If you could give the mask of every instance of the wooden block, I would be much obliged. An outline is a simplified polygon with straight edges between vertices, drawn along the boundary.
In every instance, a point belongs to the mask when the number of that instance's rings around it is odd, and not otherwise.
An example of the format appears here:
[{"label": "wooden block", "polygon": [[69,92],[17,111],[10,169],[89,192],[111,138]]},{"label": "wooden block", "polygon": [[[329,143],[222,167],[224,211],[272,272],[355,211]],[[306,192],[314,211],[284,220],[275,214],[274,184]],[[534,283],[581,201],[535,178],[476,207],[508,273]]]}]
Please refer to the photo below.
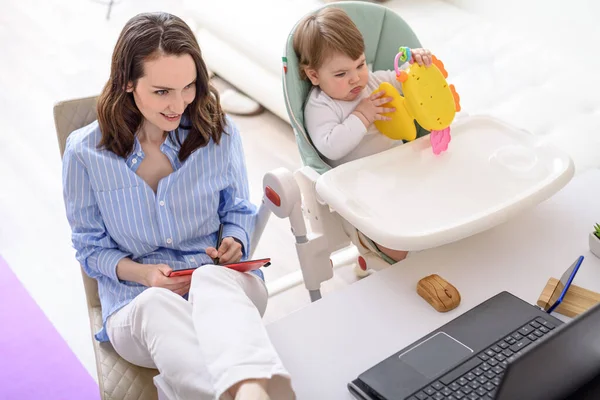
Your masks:
[{"label": "wooden block", "polygon": [[435,309],[439,312],[446,312],[455,308],[460,304],[461,298],[460,294],[454,286],[437,274],[433,274],[423,278],[417,283],[417,293]]},{"label": "wooden block", "polygon": [[[563,301],[554,311],[558,313],[570,317],[575,317],[597,304],[600,303],[600,293],[594,292],[589,290],[572,284],[565,295]],[[545,309],[546,309],[550,306],[548,303],[553,292],[559,280],[555,278],[550,278],[537,301],[537,305]]]}]

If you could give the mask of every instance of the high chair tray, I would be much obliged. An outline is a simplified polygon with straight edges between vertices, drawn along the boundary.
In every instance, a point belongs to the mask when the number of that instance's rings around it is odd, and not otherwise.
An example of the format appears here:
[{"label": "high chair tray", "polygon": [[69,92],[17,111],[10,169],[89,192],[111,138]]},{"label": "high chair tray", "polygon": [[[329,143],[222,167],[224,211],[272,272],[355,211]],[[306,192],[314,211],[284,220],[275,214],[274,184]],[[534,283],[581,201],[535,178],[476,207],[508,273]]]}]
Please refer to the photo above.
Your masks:
[{"label": "high chair tray", "polygon": [[567,184],[574,174],[574,165],[569,156],[555,147],[535,143],[537,137],[494,118],[483,116],[471,116],[454,122],[451,129],[452,138],[447,151],[437,156],[432,153],[429,135],[381,153],[344,164],[326,172],[317,180],[316,189],[319,197],[356,228],[377,243],[387,247],[402,250],[420,250],[446,244],[472,235],[502,223],[512,216],[548,198]]}]

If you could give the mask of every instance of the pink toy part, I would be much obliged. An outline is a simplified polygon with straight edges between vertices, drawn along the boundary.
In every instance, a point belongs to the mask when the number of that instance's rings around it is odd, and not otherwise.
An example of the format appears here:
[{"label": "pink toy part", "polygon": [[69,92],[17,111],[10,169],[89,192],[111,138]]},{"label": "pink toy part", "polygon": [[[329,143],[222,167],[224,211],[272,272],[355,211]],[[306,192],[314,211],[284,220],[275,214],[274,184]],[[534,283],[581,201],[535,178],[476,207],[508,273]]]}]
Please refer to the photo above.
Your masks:
[{"label": "pink toy part", "polygon": [[412,60],[411,57],[412,57],[410,48],[404,46],[399,48],[399,52],[396,54],[394,62],[394,68],[397,76],[401,75],[400,74],[399,65],[399,61],[403,63],[407,61],[412,64]]},{"label": "pink toy part", "polygon": [[451,141],[450,130],[450,126],[442,130],[430,130],[430,139],[432,147],[434,154],[438,155],[442,152],[447,150],[449,142]]},{"label": "pink toy part", "polygon": [[399,58],[401,57],[401,53],[397,53],[397,55],[395,57],[394,63],[394,67],[396,74],[397,77],[398,75],[399,77],[400,73],[398,65]]}]

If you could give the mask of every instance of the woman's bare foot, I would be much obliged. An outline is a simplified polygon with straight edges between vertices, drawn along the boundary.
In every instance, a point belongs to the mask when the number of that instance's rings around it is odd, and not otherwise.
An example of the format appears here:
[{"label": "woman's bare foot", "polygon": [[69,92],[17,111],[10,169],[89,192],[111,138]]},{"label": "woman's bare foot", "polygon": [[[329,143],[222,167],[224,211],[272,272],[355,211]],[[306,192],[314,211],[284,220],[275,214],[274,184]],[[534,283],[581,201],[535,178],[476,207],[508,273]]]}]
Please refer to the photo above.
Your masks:
[{"label": "woman's bare foot", "polygon": [[252,379],[250,380],[242,381],[232,387],[228,392],[233,396],[235,400],[270,400],[269,396],[266,389],[267,385],[267,379]]}]

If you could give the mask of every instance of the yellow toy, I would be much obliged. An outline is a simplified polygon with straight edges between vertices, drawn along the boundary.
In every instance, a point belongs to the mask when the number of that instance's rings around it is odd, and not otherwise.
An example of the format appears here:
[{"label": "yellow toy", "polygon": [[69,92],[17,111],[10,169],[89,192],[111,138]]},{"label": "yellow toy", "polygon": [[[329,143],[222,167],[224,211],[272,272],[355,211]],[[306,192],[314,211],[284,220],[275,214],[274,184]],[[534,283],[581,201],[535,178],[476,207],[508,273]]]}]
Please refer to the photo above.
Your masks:
[{"label": "yellow toy", "polygon": [[[393,107],[397,110],[390,115],[393,119],[389,121],[375,121],[375,125],[381,133],[393,139],[411,141],[416,138],[416,128],[414,123],[415,119],[419,125],[430,132],[430,138],[434,153],[438,154],[446,150],[450,141],[450,125],[454,118],[456,112],[460,111],[460,99],[453,85],[447,83],[446,79],[448,75],[442,62],[432,55],[432,65],[425,67],[413,62],[411,58],[410,49],[402,47],[396,56],[394,64],[397,80],[402,83],[404,95],[403,98],[391,83],[383,82],[375,92],[385,91],[387,97],[392,97],[392,101],[388,103],[383,107]],[[401,72],[398,67],[398,60],[404,62],[409,61],[410,65],[408,69]]]}]

